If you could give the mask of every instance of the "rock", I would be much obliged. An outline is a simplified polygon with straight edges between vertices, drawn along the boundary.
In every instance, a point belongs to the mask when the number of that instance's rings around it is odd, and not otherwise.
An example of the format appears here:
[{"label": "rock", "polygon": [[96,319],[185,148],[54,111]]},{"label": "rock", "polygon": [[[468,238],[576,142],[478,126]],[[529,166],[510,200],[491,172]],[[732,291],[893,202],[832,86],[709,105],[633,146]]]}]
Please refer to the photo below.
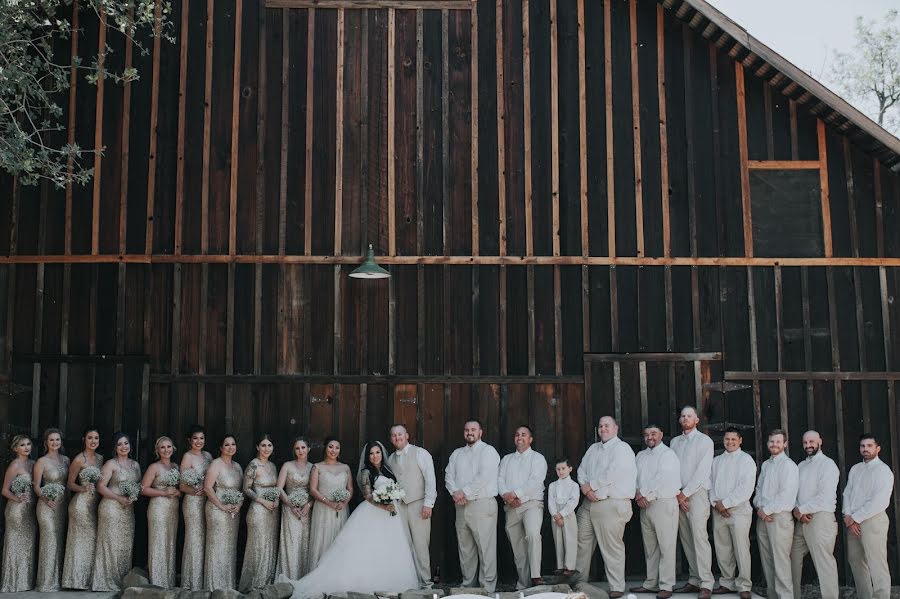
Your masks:
[{"label": "rock", "polygon": [[134,567],[125,576],[122,584],[123,588],[134,587],[150,586],[149,575],[147,571],[138,567]]},{"label": "rock", "polygon": [[399,599],[432,599],[435,595],[439,598],[444,597],[446,593],[443,589],[437,588],[427,588],[425,589],[413,589],[400,593]]},{"label": "rock", "polygon": [[587,582],[579,582],[574,587],[574,592],[584,593],[588,599],[610,599],[606,591],[595,586]]},{"label": "rock", "polygon": [[345,592],[339,592],[335,593],[329,593],[326,597],[325,595],[325,599],[348,599],[348,594]]},{"label": "rock", "polygon": [[267,586],[266,590],[270,592],[269,599],[289,599],[293,593],[294,588],[290,583],[284,582],[279,582]]},{"label": "rock", "polygon": [[238,591],[233,589],[221,589],[210,592],[209,599],[244,599],[244,595]]},{"label": "rock", "polygon": [[178,593],[177,599],[209,599],[210,591],[202,590],[191,590],[183,589]]},{"label": "rock", "polygon": [[572,588],[567,584],[546,584],[542,585],[527,588],[522,591],[526,597],[532,595],[540,593],[565,593],[567,594],[572,593]]},{"label": "rock", "polygon": [[347,594],[348,599],[379,599],[375,594],[364,593],[360,592],[348,591]]},{"label": "rock", "polygon": [[181,589],[164,589],[150,585],[143,585],[139,586],[132,586],[125,589],[121,594],[120,599],[177,599],[181,593]]},{"label": "rock", "polygon": [[457,595],[461,594],[480,595],[490,597],[494,595],[488,592],[484,588],[478,587],[451,587],[447,593],[449,595]]}]

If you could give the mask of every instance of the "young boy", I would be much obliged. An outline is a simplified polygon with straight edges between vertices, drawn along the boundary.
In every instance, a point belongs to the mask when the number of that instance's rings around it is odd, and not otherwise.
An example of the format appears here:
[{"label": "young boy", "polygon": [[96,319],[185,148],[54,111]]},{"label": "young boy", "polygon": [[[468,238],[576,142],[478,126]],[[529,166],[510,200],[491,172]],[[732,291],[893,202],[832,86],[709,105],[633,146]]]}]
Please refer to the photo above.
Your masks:
[{"label": "young boy", "polygon": [[579,502],[580,496],[579,486],[570,476],[573,469],[568,458],[564,457],[558,460],[555,469],[559,480],[549,484],[547,506],[553,521],[553,536],[556,549],[557,563],[556,575],[572,576],[575,572],[576,557],[578,541],[578,531],[575,510]]}]

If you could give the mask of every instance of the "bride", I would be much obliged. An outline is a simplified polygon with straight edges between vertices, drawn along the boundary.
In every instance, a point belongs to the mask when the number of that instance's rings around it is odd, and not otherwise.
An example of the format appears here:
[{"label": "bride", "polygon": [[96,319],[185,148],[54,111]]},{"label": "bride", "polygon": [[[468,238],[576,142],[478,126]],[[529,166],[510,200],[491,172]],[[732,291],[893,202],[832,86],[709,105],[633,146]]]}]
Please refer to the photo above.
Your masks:
[{"label": "bride", "polygon": [[[375,591],[397,592],[418,588],[418,578],[410,544],[400,517],[396,517],[396,508],[393,503],[385,505],[373,502],[372,493],[397,480],[385,462],[385,448],[379,441],[366,444],[361,459],[357,479],[365,501],[356,508],[331,545],[322,556],[315,569],[299,580],[280,579],[291,583],[294,588],[293,599],[316,599],[327,593],[354,591],[371,593]],[[388,551],[374,549],[370,541],[378,539],[378,547],[388,547]]]}]

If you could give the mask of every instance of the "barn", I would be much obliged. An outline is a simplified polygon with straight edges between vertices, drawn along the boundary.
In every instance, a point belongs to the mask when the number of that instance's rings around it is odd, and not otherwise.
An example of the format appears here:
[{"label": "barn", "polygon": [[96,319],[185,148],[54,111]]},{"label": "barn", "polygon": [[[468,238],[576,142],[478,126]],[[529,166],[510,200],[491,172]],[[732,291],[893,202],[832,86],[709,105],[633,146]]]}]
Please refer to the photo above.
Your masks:
[{"label": "barn", "polygon": [[[767,429],[787,428],[792,458],[801,458],[801,432],[816,427],[844,475],[858,459],[857,434],[872,430],[884,440],[882,458],[897,471],[900,458],[896,381],[900,378],[900,142],[702,0],[173,0],[172,39],[125,40],[85,8],[72,8],[79,30],[59,53],[88,61],[109,42],[105,68],[138,67],[140,80],[123,85],[74,78],[63,116],[69,141],[106,150],[93,158],[95,177],[86,187],[25,186],[6,176],[0,212],[1,435],[60,426],[70,449],[79,446],[81,428],[96,422],[105,442],[117,429],[131,432],[144,465],[157,435],[171,435],[182,448],[190,424],[205,424],[210,442],[234,431],[242,464],[251,459],[256,434],[272,433],[278,461],[287,460],[294,435],[310,435],[316,455],[326,434],[339,434],[352,466],[365,439],[386,439],[390,423],[400,422],[434,455],[439,478],[470,414],[485,422],[486,440],[508,453],[517,424],[530,423],[542,454],[580,459],[602,414],[618,417],[624,438],[638,449],[642,424],[652,420],[672,434],[679,405],[694,402],[715,439],[728,424],[745,428],[745,448],[762,461]],[[433,573],[443,581],[459,580],[451,501],[441,493],[432,538]],[[391,277],[374,281],[349,278],[369,248]],[[637,518],[627,530],[628,572],[639,574],[644,565]],[[513,579],[512,553],[500,534],[501,580]],[[900,529],[892,527],[888,554],[896,577]],[[138,534],[136,560],[142,561],[147,537]],[[548,523],[544,562],[553,569]],[[842,537],[836,550],[847,576]],[[893,523],[900,509],[896,494],[890,512]]]}]

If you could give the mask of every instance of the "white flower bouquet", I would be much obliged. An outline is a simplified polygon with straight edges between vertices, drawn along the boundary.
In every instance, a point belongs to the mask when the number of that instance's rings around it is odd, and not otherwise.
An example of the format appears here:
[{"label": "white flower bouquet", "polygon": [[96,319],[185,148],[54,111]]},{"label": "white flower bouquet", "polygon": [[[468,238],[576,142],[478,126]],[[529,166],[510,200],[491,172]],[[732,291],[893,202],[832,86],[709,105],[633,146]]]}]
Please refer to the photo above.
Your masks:
[{"label": "white flower bouquet", "polygon": [[[350,493],[344,488],[340,488],[331,492],[328,497],[329,500],[336,503],[341,503],[346,501],[350,499]],[[336,511],[336,517],[339,517],[340,513]]]},{"label": "white flower bouquet", "polygon": [[32,487],[31,479],[26,475],[20,474],[13,479],[10,484],[10,491],[15,495],[28,497]]},{"label": "white flower bouquet", "polygon": [[[402,500],[405,496],[405,492],[402,487],[395,481],[393,481],[388,484],[373,491],[372,498],[374,502],[383,505],[387,505],[397,501]],[[390,512],[392,517],[397,515],[396,511]]]},{"label": "white flower bouquet", "polygon": [[166,487],[177,487],[181,479],[179,470],[177,466],[174,466],[169,470],[160,475],[159,479],[161,484]]},{"label": "white flower bouquet", "polygon": [[49,501],[52,502],[56,502],[63,498],[65,491],[65,487],[59,483],[49,483],[41,488],[41,495]]},{"label": "white flower bouquet", "polygon": [[194,468],[190,468],[179,474],[182,482],[187,485],[196,488],[202,487],[205,477],[205,470]]},{"label": "white flower bouquet", "polygon": [[90,484],[94,485],[102,478],[102,474],[100,468],[93,466],[89,466],[84,468],[83,468],[79,474],[79,479],[82,485]]},{"label": "white flower bouquet", "polygon": [[[225,489],[218,492],[217,495],[220,501],[225,505],[240,505],[243,501],[243,493],[237,490],[231,489]],[[231,518],[234,519],[234,513],[231,513]]]},{"label": "white flower bouquet", "polygon": [[119,490],[122,496],[135,501],[139,496],[142,488],[140,482],[127,480],[119,483]]},{"label": "white flower bouquet", "polygon": [[305,489],[299,488],[292,492],[288,497],[288,501],[291,506],[297,508],[302,508],[307,505],[310,499],[309,493]]},{"label": "white flower bouquet", "polygon": [[268,488],[261,488],[258,493],[258,496],[265,501],[273,502],[277,500],[279,496],[279,492],[277,488],[272,487]]}]

